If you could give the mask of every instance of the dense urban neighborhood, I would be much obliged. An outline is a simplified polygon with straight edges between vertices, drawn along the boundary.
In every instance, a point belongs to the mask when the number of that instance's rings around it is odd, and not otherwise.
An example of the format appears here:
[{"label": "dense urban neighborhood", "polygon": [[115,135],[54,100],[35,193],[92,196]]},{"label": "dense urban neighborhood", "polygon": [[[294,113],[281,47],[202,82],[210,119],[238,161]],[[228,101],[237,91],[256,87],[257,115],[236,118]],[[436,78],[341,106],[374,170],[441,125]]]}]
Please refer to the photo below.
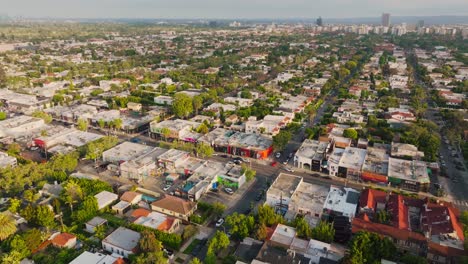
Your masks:
[{"label": "dense urban neighborhood", "polygon": [[0,264],[54,263],[58,264],[161,263],[303,264],[362,263],[450,264],[468,262],[468,166],[468,25],[389,24],[390,14],[383,14],[381,25],[325,24],[320,17],[315,23],[261,23],[230,21],[198,23],[158,23],[0,22]]}]

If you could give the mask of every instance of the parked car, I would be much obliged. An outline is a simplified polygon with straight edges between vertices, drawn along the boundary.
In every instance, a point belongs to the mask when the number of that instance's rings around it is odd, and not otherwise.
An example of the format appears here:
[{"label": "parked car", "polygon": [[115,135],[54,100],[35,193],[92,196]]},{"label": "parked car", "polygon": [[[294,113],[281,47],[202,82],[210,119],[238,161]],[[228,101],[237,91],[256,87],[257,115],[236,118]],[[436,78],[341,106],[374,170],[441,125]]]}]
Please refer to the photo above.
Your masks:
[{"label": "parked car", "polygon": [[284,168],[284,169],[289,172],[294,172],[294,169],[287,167]]},{"label": "parked car", "polygon": [[170,189],[171,185],[168,184],[163,187],[163,191],[168,191]]},{"label": "parked car", "polygon": [[275,155],[275,157],[279,159],[281,157],[281,153],[279,152],[278,151]]},{"label": "parked car", "polygon": [[228,158],[229,156],[225,154],[219,155],[223,158]]},{"label": "parked car", "polygon": [[172,259],[174,255],[174,252],[173,251],[169,249],[163,248],[163,251],[166,256],[170,259]]},{"label": "parked car", "polygon": [[211,188],[210,191],[218,193],[217,192],[220,190],[216,188],[215,188]]},{"label": "parked car", "polygon": [[273,167],[276,167],[278,163],[278,162],[275,161],[271,163],[272,168]]},{"label": "parked car", "polygon": [[223,225],[225,221],[223,218],[222,218],[218,219],[218,220],[215,225],[217,227],[219,227]]},{"label": "parked car", "polygon": [[235,192],[230,188],[224,188],[224,191],[229,194],[231,195]]}]

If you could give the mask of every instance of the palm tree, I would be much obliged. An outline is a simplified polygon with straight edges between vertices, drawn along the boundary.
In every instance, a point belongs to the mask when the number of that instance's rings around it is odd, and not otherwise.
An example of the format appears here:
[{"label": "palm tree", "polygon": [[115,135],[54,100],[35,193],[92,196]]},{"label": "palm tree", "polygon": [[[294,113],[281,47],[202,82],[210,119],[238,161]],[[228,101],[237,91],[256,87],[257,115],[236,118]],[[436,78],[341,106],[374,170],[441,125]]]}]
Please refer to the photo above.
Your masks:
[{"label": "palm tree", "polygon": [[0,213],[0,227],[1,225],[0,232],[0,241],[2,241],[6,239],[10,236],[15,233],[17,229],[15,221],[13,218],[5,214]]},{"label": "palm tree", "polygon": [[67,203],[70,207],[70,208],[73,213],[73,204],[78,202],[78,201],[83,199],[83,192],[80,186],[74,181],[70,180],[65,186],[62,194],[62,198],[66,204]]}]

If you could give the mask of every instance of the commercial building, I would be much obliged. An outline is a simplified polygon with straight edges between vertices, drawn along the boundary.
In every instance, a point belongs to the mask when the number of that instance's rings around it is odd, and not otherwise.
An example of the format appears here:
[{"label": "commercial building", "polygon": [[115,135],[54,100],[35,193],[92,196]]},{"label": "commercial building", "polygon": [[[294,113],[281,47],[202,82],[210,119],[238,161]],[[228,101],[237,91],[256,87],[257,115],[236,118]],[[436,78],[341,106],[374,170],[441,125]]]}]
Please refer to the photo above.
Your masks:
[{"label": "commercial building", "polygon": [[102,240],[102,248],[107,251],[111,253],[119,255],[126,258],[130,255],[136,253],[137,247],[141,236],[140,233],[134,231],[124,227],[119,227],[112,233]]},{"label": "commercial building", "polygon": [[329,156],[328,158],[327,165],[329,171],[329,175],[332,176],[338,176],[339,164],[343,155],[346,149],[335,147],[332,152]]},{"label": "commercial building", "polygon": [[199,141],[210,145],[218,152],[228,153],[234,155],[260,159],[265,159],[273,152],[272,143],[273,143],[271,138],[262,135],[231,131],[221,128],[217,128],[199,139]]},{"label": "commercial building", "polygon": [[140,156],[153,150],[153,147],[148,146],[131,142],[126,141],[110,149],[103,152],[102,157],[104,163],[110,163],[119,164],[126,161],[132,160]]},{"label": "commercial building", "polygon": [[334,186],[332,185],[325,201],[323,211],[322,218],[331,222],[335,216],[343,216],[347,217],[351,221],[355,216],[357,212],[359,197],[360,193],[356,190],[351,188],[341,187]]},{"label": "commercial building", "polygon": [[99,139],[103,137],[102,135],[90,132],[81,131],[73,128],[57,127],[48,131],[48,136],[42,136],[33,139],[34,145],[35,145],[45,150],[48,150],[55,146],[59,145],[68,146],[75,148],[83,146],[88,143]]},{"label": "commercial building", "polygon": [[147,178],[148,176],[155,175],[157,168],[157,162],[160,156],[169,150],[157,147],[156,147],[146,152],[144,152],[140,155],[132,159],[125,161],[120,164],[120,176],[131,179],[139,179],[139,180]]},{"label": "commercial building", "polygon": [[248,121],[245,122],[245,133],[264,134],[275,136],[279,133],[281,128],[283,128],[292,121],[292,118],[284,116],[278,115],[266,115],[262,120],[258,120],[253,116],[249,117]]},{"label": "commercial building", "polygon": [[288,211],[289,205],[295,192],[302,181],[302,177],[288,174],[281,173],[275,180],[269,188],[266,193],[266,199],[265,203],[275,209],[275,211],[284,215]]},{"label": "commercial building", "polygon": [[180,119],[174,120],[165,120],[161,122],[154,121],[150,123],[150,128],[151,136],[157,138],[163,139],[165,140],[172,139],[182,140],[188,142],[196,142],[202,135],[202,134],[194,132],[201,124],[201,123]]},{"label": "commercial building", "polygon": [[311,170],[316,171],[321,171],[324,160],[326,160],[326,155],[329,149],[329,142],[321,142],[316,140],[306,139],[296,153],[294,157],[294,165],[299,168]]},{"label": "commercial building", "polygon": [[389,160],[388,149],[385,147],[377,148],[379,147],[367,147],[367,155],[364,162],[362,169],[361,180],[379,183],[387,183],[388,181],[387,174],[388,176],[388,169],[389,165],[388,164]]},{"label": "commercial building", "polygon": [[428,172],[427,164],[425,162],[416,160],[412,161],[404,160],[403,159],[389,158],[388,181],[394,186],[398,186],[401,188],[412,191],[416,191],[416,192],[428,190],[430,183]]},{"label": "commercial building", "polygon": [[347,147],[343,153],[343,154],[338,165],[338,172],[337,176],[342,178],[359,179],[361,174],[363,164],[364,164],[367,153],[367,150],[353,147]]},{"label": "commercial building", "polygon": [[23,115],[19,115],[2,121],[0,121],[0,137],[6,137],[17,138],[28,135],[32,135],[35,132],[39,132],[46,127],[45,123],[43,119]]},{"label": "commercial building", "polygon": [[315,184],[307,183],[302,181],[298,186],[292,196],[290,202],[288,206],[288,211],[285,217],[286,219],[291,220],[295,219],[295,217],[299,215],[304,217],[309,224],[313,227],[317,225],[321,218],[325,201],[328,194],[329,188],[324,186]]},{"label": "commercial building", "polygon": [[388,13],[383,13],[381,19],[381,25],[385,27],[389,27],[390,25],[390,14]]}]

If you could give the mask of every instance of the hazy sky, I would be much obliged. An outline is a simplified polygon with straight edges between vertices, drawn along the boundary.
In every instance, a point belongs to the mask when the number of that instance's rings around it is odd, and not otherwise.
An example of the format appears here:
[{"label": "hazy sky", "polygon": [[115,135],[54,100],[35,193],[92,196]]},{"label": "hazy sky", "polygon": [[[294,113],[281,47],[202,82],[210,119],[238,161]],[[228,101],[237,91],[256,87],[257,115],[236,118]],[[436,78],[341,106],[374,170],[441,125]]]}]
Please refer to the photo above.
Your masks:
[{"label": "hazy sky", "polygon": [[382,12],[388,12],[396,16],[412,15],[417,16],[444,15],[468,15],[468,0],[0,0],[0,14],[7,14],[11,16],[46,17],[75,18],[314,18],[319,16],[331,18],[370,17],[380,16]]}]

